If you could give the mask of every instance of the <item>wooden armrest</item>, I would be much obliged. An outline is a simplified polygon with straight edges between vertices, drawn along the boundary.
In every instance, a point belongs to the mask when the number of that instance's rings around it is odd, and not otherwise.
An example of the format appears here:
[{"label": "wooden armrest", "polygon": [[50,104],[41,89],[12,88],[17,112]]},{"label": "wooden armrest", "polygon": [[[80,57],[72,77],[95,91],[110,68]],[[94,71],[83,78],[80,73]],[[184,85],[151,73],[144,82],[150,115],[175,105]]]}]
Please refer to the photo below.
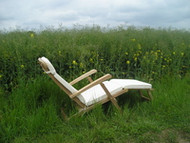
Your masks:
[{"label": "wooden armrest", "polygon": [[82,75],[70,82],[71,86],[72,85],[82,80],[83,79],[88,77],[93,74],[97,72],[97,70],[93,69],[88,72]]},{"label": "wooden armrest", "polygon": [[76,92],[71,95],[70,97],[73,98],[86,90],[96,85],[101,83],[106,80],[110,79],[112,76],[109,74],[107,74],[105,75],[90,83]]}]

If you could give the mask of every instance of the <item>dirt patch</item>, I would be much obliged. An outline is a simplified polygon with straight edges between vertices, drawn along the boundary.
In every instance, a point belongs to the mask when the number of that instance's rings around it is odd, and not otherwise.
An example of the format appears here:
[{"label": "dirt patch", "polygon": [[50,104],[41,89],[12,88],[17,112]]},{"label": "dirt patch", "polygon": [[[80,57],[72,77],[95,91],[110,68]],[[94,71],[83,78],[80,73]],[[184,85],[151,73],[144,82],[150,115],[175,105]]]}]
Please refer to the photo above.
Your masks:
[{"label": "dirt patch", "polygon": [[190,143],[190,135],[186,134],[188,133],[184,133],[171,129],[165,129],[167,130],[163,130],[159,136],[159,140],[160,142],[175,143]]},{"label": "dirt patch", "polygon": [[179,132],[179,135],[177,139],[179,143],[190,143],[190,134],[185,133],[181,132]]}]

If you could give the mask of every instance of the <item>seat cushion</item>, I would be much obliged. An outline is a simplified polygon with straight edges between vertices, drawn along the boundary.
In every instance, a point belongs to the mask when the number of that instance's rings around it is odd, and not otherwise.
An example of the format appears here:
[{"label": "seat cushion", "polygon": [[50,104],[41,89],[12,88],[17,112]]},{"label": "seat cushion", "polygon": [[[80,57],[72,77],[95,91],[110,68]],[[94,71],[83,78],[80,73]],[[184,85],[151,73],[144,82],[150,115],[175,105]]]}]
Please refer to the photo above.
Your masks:
[{"label": "seat cushion", "polygon": [[113,84],[114,83],[118,85],[122,86],[122,88],[133,89],[151,89],[152,87],[152,85],[148,83],[136,80],[130,79],[112,79],[110,80]]},{"label": "seat cushion", "polygon": [[[78,96],[79,100],[87,106],[91,105],[100,101],[106,98],[107,98],[107,96],[105,92],[101,86],[101,84],[100,86],[99,84],[89,89],[82,93],[80,93],[82,94]],[[121,85],[118,84],[111,81],[107,81],[103,82],[105,86],[106,86],[108,90],[112,95],[119,91],[123,90],[122,89]]]}]

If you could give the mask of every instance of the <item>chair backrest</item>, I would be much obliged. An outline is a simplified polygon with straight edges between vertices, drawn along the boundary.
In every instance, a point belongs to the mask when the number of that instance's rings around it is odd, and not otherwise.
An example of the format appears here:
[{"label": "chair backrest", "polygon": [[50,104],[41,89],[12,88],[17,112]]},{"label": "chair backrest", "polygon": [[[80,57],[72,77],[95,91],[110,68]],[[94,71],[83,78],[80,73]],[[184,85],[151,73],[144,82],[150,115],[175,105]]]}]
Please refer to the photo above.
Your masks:
[{"label": "chair backrest", "polygon": [[71,94],[77,91],[75,88],[66,81],[58,74],[57,74],[55,69],[51,63],[47,58],[43,57],[39,58],[38,59],[38,60],[44,71],[45,72],[50,75],[51,75],[51,77],[55,78],[54,80],[56,83],[57,84],[60,86],[63,86],[62,90],[63,88],[63,90],[65,89],[67,90],[66,93],[69,94],[67,91],[69,91]]}]

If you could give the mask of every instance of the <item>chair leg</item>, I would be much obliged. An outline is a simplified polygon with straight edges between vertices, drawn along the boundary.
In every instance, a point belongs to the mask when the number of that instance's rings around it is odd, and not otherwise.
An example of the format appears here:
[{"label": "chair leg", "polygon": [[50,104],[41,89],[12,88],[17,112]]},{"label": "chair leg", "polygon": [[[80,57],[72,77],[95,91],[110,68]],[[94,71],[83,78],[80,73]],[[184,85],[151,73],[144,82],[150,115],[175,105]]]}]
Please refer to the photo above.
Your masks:
[{"label": "chair leg", "polygon": [[69,117],[65,114],[64,109],[65,108],[61,108],[61,113],[64,120],[67,120],[68,118]]},{"label": "chair leg", "polygon": [[150,98],[150,100],[153,100],[153,97],[150,90],[147,90],[148,95]]},{"label": "chair leg", "polygon": [[121,114],[122,114],[122,111],[118,104],[116,99],[114,98],[112,98],[111,101]]},{"label": "chair leg", "polygon": [[151,98],[149,94],[149,91],[148,94],[150,98],[144,96],[141,90],[138,90],[141,97],[149,101],[151,100]]},{"label": "chair leg", "polygon": [[108,96],[108,97],[116,108],[117,108],[120,113],[122,113],[122,111],[117,102],[117,101],[110,93],[103,83],[100,83],[100,84]]},{"label": "chair leg", "polygon": [[78,116],[82,116],[83,115],[87,112],[94,108],[96,106],[93,105],[88,107],[83,108],[79,108],[77,113],[76,113],[68,118],[66,119],[69,120],[74,117]]},{"label": "chair leg", "polygon": [[64,112],[62,108],[61,110],[62,116],[64,120],[69,121],[71,118],[83,115],[83,114],[88,111],[85,110],[80,110],[76,113],[68,117]]}]

